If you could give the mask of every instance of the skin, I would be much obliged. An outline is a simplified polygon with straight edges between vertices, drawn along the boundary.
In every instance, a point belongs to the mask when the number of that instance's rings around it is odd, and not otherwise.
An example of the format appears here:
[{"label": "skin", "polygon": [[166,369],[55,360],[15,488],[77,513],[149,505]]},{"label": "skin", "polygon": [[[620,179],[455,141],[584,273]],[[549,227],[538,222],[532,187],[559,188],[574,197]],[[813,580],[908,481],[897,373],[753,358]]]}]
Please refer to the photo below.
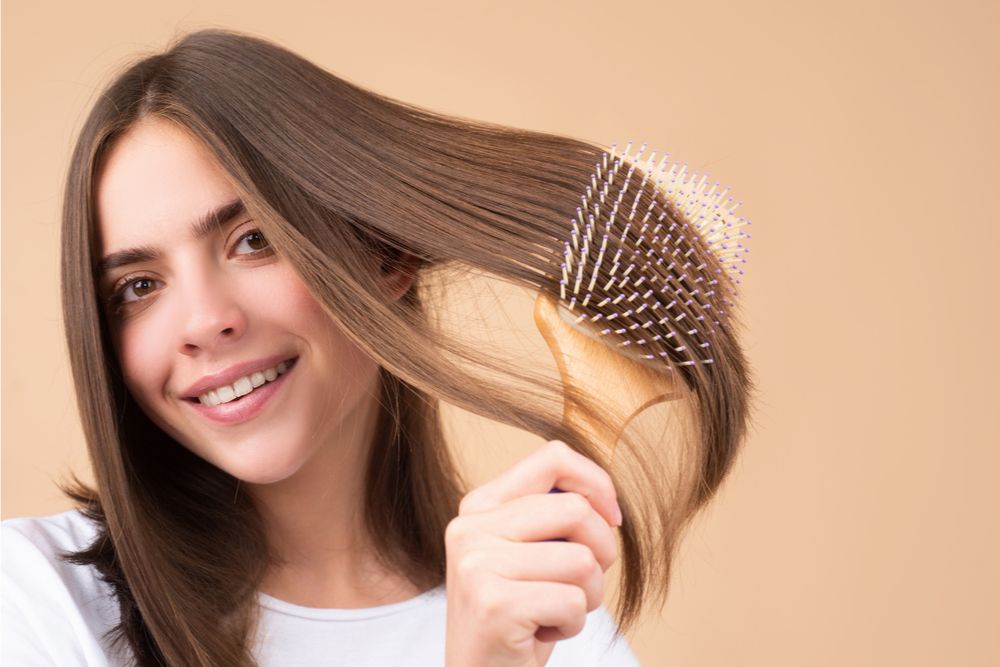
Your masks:
[{"label": "skin", "polygon": [[[390,572],[381,570],[363,526],[362,480],[375,417],[374,386],[378,366],[338,330],[289,265],[276,255],[260,251],[266,244],[247,215],[238,216],[204,239],[191,237],[191,221],[237,196],[227,176],[206,150],[185,131],[161,119],[143,120],[116,141],[101,167],[97,182],[98,240],[102,255],[145,244],[160,248],[160,258],[115,269],[98,286],[104,296],[120,286],[129,303],[108,313],[114,347],[131,394],[155,423],[196,454],[238,478],[263,513],[272,546],[290,563],[266,575],[261,591],[304,606],[352,608],[376,606],[410,599],[422,591]],[[558,641],[582,631],[587,613],[602,604],[603,574],[617,558],[618,501],[610,477],[599,465],[554,440],[466,496],[446,532],[447,572],[447,667],[542,667]],[[182,399],[188,385],[235,363],[273,356],[299,356],[291,375],[263,412],[244,424],[223,426],[202,418]],[[412,271],[385,275],[386,299],[399,298],[412,284]],[[556,486],[565,493],[548,494]]]}]

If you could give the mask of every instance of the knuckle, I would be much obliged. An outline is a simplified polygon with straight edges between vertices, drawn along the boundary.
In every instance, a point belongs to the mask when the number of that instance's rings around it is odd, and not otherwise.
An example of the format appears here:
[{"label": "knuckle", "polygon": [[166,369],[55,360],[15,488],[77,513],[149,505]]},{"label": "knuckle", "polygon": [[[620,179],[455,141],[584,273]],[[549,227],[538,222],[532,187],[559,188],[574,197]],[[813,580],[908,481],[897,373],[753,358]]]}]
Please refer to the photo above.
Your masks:
[{"label": "knuckle", "polygon": [[558,468],[563,468],[572,465],[573,458],[579,455],[566,443],[559,440],[550,441],[547,453],[552,464]]},{"label": "knuckle", "polygon": [[517,654],[521,649],[522,651],[521,643],[513,633],[505,633],[503,637],[500,640],[500,646],[504,654]]},{"label": "knuckle", "polygon": [[591,576],[594,572],[594,568],[599,566],[592,550],[588,546],[571,543],[575,545],[571,555],[567,557],[566,563],[571,573],[572,578],[576,580],[583,580]]},{"label": "knuckle", "polygon": [[581,617],[585,616],[588,610],[588,601],[586,591],[579,587],[573,586],[569,596],[568,602],[572,614],[577,617]]},{"label": "knuckle", "polygon": [[458,510],[460,515],[468,514],[473,512],[477,501],[476,499],[475,490],[473,490],[466,494],[460,501]]},{"label": "knuckle", "polygon": [[445,542],[449,547],[458,548],[466,541],[466,534],[468,529],[466,521],[463,521],[461,517],[454,517],[447,525],[445,531]]},{"label": "knuckle", "polygon": [[483,571],[483,558],[474,551],[463,556],[456,565],[457,573],[462,581],[467,583],[476,579]]},{"label": "knuckle", "polygon": [[577,523],[583,522],[589,516],[593,509],[590,503],[585,497],[580,494],[572,492],[568,492],[560,495],[565,496],[564,502],[566,506],[564,510],[572,522]]},{"label": "knuckle", "polygon": [[591,587],[591,594],[587,597],[587,601],[585,607],[585,614],[598,608],[602,603],[604,592],[603,581],[601,577],[597,577]]},{"label": "knuckle", "polygon": [[484,582],[478,589],[478,603],[476,606],[480,620],[485,623],[491,622],[495,622],[502,614],[506,604],[504,595],[501,587],[491,582]]},{"label": "knuckle", "polygon": [[546,445],[551,451],[558,452],[572,451],[568,444],[561,440],[550,440]]},{"label": "knuckle", "polygon": [[556,444],[553,450],[555,455],[564,460],[570,460],[579,455],[573,448],[563,441],[556,440],[558,441],[552,441]]}]

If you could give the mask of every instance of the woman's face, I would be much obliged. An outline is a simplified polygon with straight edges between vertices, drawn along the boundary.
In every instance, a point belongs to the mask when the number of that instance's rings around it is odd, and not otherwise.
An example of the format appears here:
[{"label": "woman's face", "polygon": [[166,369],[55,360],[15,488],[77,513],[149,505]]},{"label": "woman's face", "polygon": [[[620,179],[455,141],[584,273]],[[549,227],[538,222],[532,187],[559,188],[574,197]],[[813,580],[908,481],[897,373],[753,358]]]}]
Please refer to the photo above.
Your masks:
[{"label": "woman's face", "polygon": [[[183,130],[162,119],[142,121],[117,140],[102,165],[97,186],[99,244],[106,269],[97,288],[112,300],[106,311],[126,385],[148,416],[160,427],[199,456],[246,482],[264,484],[290,477],[324,444],[336,439],[339,425],[374,387],[378,365],[341,333],[288,264],[274,253],[247,213],[238,209],[200,226],[196,222],[238,199],[224,172],[206,149]],[[212,404],[237,395],[236,400],[205,406],[199,395]]]}]

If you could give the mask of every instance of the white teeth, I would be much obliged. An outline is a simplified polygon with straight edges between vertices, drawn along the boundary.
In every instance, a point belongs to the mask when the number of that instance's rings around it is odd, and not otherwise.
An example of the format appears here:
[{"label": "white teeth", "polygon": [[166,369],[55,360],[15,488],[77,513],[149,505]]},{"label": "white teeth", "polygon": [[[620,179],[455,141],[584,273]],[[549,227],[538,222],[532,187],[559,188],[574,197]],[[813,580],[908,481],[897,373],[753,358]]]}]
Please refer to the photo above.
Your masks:
[{"label": "white teeth", "polygon": [[199,400],[203,405],[213,406],[230,401],[250,393],[256,388],[276,379],[281,374],[285,373],[288,369],[288,363],[283,361],[275,367],[256,372],[238,379],[231,385],[222,386],[200,395]]},{"label": "white teeth", "polygon": [[236,396],[242,396],[251,392],[254,388],[249,377],[242,377],[235,382],[233,386]]}]

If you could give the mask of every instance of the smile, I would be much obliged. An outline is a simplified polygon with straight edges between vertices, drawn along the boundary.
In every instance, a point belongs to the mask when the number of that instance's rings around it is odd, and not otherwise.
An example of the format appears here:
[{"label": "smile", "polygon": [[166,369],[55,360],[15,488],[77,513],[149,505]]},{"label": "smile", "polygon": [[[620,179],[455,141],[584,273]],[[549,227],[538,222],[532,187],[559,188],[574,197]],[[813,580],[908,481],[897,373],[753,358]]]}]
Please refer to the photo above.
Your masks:
[{"label": "smile", "polygon": [[278,376],[284,374],[294,363],[294,358],[291,363],[283,361],[273,367],[262,370],[240,378],[231,384],[223,385],[203,394],[198,397],[201,404],[211,406],[227,403],[251,393],[258,388],[269,382],[275,381]]},{"label": "smile", "polygon": [[182,402],[200,416],[221,424],[233,425],[245,422],[258,416],[287,383],[298,360],[297,357],[272,367],[240,378],[231,385],[225,385],[201,395],[196,399],[190,397]]}]

